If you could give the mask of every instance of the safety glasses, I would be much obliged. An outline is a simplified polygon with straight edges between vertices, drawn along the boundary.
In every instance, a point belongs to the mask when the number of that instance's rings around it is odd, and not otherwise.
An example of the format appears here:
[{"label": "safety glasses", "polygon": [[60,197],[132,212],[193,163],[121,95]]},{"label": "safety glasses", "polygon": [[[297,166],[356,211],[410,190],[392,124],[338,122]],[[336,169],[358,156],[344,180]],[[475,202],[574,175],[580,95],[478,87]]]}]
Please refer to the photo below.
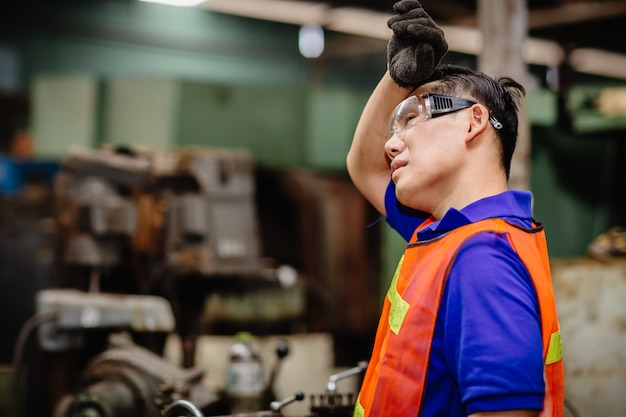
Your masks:
[{"label": "safety glasses", "polygon": [[[475,102],[461,98],[443,95],[426,93],[421,95],[409,97],[400,103],[394,110],[391,117],[390,128],[390,137],[396,134],[400,134],[420,123],[430,119],[448,114],[471,107]],[[497,129],[502,129],[502,124],[494,117],[490,115],[490,123]]]}]

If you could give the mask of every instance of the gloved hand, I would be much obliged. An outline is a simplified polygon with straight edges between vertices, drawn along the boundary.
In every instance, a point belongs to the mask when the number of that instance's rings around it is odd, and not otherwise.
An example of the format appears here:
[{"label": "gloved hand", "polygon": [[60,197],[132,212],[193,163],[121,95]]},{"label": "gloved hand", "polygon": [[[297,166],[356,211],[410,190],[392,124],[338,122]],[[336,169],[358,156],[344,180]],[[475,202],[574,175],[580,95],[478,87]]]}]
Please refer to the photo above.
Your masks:
[{"label": "gloved hand", "polygon": [[448,46],[441,28],[437,25],[416,0],[402,0],[394,4],[393,9],[398,14],[388,20],[388,26],[393,30],[393,34],[389,42],[387,50],[388,69],[392,78],[401,86],[407,88],[412,88],[418,86],[419,82],[429,77],[447,51]]}]

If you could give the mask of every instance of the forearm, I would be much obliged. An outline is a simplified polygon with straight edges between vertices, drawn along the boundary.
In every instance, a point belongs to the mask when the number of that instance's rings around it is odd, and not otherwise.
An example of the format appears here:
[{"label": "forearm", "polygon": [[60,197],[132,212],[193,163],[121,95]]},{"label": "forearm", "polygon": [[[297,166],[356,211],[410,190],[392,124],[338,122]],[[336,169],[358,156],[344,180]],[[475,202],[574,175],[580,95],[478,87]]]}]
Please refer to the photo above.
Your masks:
[{"label": "forearm", "polygon": [[380,213],[385,214],[384,203],[384,192],[390,178],[390,171],[389,162],[385,154],[384,145],[389,135],[389,118],[395,106],[410,94],[411,90],[403,88],[393,81],[387,72],[382,78],[370,97],[362,113],[356,128],[351,147],[347,156],[347,169],[355,185],[360,191],[374,206]]}]

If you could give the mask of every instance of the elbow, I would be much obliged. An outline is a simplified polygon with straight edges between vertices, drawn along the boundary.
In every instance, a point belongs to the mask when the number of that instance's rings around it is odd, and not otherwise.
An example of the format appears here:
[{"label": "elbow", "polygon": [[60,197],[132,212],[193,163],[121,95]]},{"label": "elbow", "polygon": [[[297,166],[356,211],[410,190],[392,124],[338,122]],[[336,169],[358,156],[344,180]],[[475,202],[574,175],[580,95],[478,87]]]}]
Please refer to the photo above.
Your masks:
[{"label": "elbow", "polygon": [[351,151],[350,150],[347,154],[345,162],[346,162],[346,168],[349,174],[352,175],[351,171],[353,170],[353,157],[351,153]]},{"label": "elbow", "polygon": [[353,150],[350,150],[347,155],[346,158],[346,168],[348,173],[350,177],[353,181],[358,177],[359,173],[359,165],[357,159]]}]

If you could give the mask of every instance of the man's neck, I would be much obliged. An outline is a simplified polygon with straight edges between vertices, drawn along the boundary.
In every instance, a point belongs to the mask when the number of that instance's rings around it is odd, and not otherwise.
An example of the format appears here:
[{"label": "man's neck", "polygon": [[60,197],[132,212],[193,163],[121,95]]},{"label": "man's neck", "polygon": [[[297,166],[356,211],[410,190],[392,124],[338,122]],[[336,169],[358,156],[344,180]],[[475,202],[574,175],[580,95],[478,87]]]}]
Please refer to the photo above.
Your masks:
[{"label": "man's neck", "polygon": [[479,178],[470,176],[463,176],[469,180],[457,184],[453,189],[446,193],[444,198],[439,199],[438,204],[434,206],[430,214],[435,218],[439,220],[451,207],[459,210],[481,199],[502,193],[508,189],[506,178],[503,174],[486,175],[482,174]]}]

